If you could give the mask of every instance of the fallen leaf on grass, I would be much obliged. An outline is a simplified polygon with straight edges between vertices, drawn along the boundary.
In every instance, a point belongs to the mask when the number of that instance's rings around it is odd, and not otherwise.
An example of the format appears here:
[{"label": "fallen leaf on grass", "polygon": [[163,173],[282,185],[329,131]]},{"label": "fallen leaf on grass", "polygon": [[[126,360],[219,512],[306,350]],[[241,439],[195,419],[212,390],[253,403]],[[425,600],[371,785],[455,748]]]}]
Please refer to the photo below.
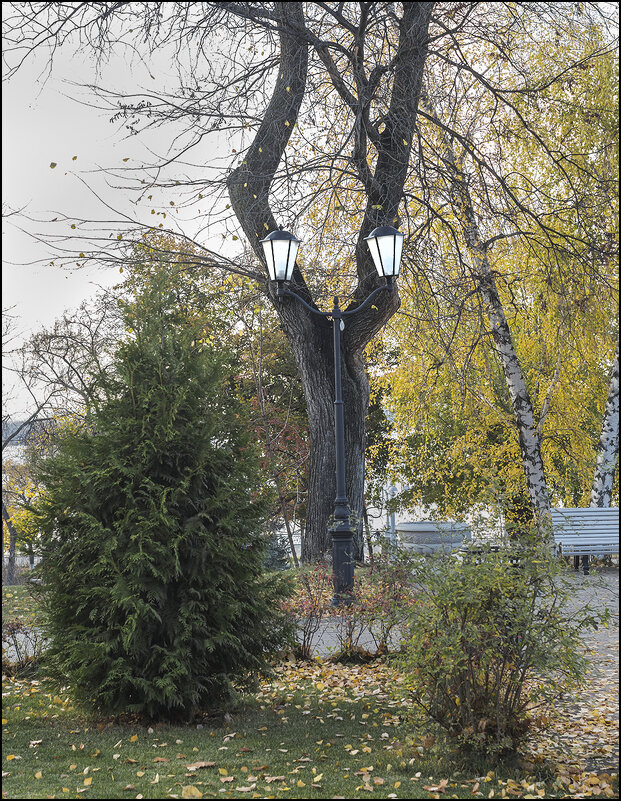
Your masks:
[{"label": "fallen leaf on grass", "polygon": [[[446,792],[446,788],[448,784],[448,779],[444,779],[436,786],[423,785],[423,789],[429,792],[442,793]],[[474,793],[474,787],[473,790]]]},{"label": "fallen leaf on grass", "polygon": [[201,798],[202,794],[200,790],[194,786],[190,785],[186,786],[183,786],[181,796],[183,798]]},{"label": "fallen leaf on grass", "polygon": [[238,786],[234,789],[239,792],[252,792],[256,787],[256,783],[254,783],[249,786]]},{"label": "fallen leaf on grass", "polygon": [[168,758],[161,757],[157,757],[152,760],[156,763],[166,763],[170,761]]},{"label": "fallen leaf on grass", "polygon": [[264,780],[266,783],[270,783],[276,781],[282,781],[286,780],[284,775],[282,776],[264,776]]},{"label": "fallen leaf on grass", "polygon": [[233,776],[224,776],[219,778],[222,783],[232,782],[236,778]]}]

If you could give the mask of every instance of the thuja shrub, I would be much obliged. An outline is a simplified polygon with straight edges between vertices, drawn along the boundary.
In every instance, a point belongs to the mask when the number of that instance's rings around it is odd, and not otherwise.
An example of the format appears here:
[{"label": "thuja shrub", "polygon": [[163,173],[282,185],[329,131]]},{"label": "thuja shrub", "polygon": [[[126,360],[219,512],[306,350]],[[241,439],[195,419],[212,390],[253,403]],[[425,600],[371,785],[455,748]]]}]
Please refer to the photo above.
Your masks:
[{"label": "thuja shrub", "polygon": [[106,714],[139,713],[151,719],[189,718],[195,711],[226,705],[234,689],[243,688],[268,667],[270,658],[288,642],[292,625],[279,606],[286,592],[284,576],[264,571],[263,523],[267,509],[265,484],[246,421],[248,412],[236,391],[234,357],[206,343],[210,334],[181,312],[175,292],[168,287],[163,270],[147,281],[125,312],[128,335],[116,354],[113,367],[94,389],[84,425],[66,433],[59,442],[58,455],[40,465],[40,477],[47,488],[36,509],[42,534],[41,592],[49,648],[45,655],[45,672],[82,702]]},{"label": "thuja shrub", "polygon": [[583,678],[586,662],[578,651],[583,630],[597,623],[598,614],[587,607],[570,611],[567,605],[570,590],[563,567],[543,548],[531,547],[520,550],[517,562],[515,552],[480,551],[469,555],[442,555],[421,559],[416,574],[418,588],[417,601],[411,608],[408,633],[400,663],[412,701],[463,750],[500,754],[514,750],[528,731],[531,711],[538,703],[557,694],[561,686],[578,685]]}]

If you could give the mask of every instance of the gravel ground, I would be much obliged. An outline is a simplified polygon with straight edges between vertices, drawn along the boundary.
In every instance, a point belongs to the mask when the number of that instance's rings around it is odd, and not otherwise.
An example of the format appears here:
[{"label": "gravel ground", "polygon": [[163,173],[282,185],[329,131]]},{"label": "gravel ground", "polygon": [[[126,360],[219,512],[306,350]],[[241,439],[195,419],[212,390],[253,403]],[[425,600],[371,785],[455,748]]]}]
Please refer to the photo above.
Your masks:
[{"label": "gravel ground", "polygon": [[547,734],[548,746],[552,746],[552,756],[569,770],[618,773],[619,766],[619,567],[600,569],[586,576],[580,573],[573,577],[576,590],[572,603],[576,610],[587,603],[596,608],[609,608],[611,615],[610,625],[584,634],[585,653],[590,664],[587,682],[585,688],[574,695],[561,698],[555,705],[555,717]]}]

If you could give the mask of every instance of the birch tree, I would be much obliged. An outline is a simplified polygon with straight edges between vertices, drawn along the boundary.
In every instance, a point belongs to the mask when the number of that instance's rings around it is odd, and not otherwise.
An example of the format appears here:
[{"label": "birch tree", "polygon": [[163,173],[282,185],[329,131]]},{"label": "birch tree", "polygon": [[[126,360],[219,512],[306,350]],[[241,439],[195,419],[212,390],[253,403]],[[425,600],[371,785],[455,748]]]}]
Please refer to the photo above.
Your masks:
[{"label": "birch tree", "polygon": [[[551,507],[541,452],[541,436],[520,363],[514,347],[512,335],[499,294],[494,274],[489,261],[487,244],[481,235],[468,185],[469,181],[468,175],[459,163],[449,138],[444,132],[442,136],[443,151],[442,155],[448,171],[451,202],[455,216],[461,225],[464,241],[469,252],[472,272],[484,301],[489,321],[491,333],[497,355],[501,364],[516,423],[526,483],[535,519],[544,524]],[[430,115],[441,131],[442,126],[426,90],[421,97]]]},{"label": "birch tree", "polygon": [[[534,497],[521,499],[527,488],[523,442],[524,416],[516,409],[508,358],[520,377],[521,393],[526,399],[539,473],[555,503],[585,505],[592,485],[595,442],[608,383],[603,367],[611,357],[617,325],[617,61],[612,51],[536,96],[518,95],[501,108],[473,83],[460,94],[442,73],[427,81],[419,112],[420,163],[405,187],[413,217],[420,206],[429,209],[428,231],[409,252],[412,268],[399,312],[384,340],[389,352],[400,341],[405,357],[395,369],[386,362],[386,378],[376,377],[375,384],[392,396],[391,407],[396,413],[391,463],[410,487],[402,502],[430,504],[442,515],[464,514],[480,504],[499,502],[507,516],[515,510],[525,523]],[[600,35],[596,27],[587,32],[585,41],[557,38],[554,47],[536,35],[520,52],[532,82],[589,51]],[[539,196],[536,205],[548,224],[534,229],[521,199],[523,192]],[[494,334],[500,326],[510,353],[500,352]],[[560,169],[555,156],[564,149],[573,154]],[[493,167],[500,174],[493,182],[485,172]],[[542,141],[534,148],[528,131]],[[494,297],[484,285],[491,278]]]}]

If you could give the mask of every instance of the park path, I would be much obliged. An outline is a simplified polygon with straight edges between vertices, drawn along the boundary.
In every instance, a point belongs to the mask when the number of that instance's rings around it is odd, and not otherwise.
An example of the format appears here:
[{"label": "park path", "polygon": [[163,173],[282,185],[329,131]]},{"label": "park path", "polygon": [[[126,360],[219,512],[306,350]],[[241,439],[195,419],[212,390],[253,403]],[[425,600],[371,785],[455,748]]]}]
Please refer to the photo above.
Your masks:
[{"label": "park path", "polygon": [[587,603],[598,609],[608,608],[611,615],[610,625],[584,634],[584,652],[589,662],[587,682],[583,690],[576,694],[566,695],[554,703],[548,726],[529,743],[531,755],[551,759],[570,775],[589,773],[618,773],[619,769],[619,567],[600,569],[586,577],[582,573],[574,574],[575,591],[571,604],[577,610]]}]

